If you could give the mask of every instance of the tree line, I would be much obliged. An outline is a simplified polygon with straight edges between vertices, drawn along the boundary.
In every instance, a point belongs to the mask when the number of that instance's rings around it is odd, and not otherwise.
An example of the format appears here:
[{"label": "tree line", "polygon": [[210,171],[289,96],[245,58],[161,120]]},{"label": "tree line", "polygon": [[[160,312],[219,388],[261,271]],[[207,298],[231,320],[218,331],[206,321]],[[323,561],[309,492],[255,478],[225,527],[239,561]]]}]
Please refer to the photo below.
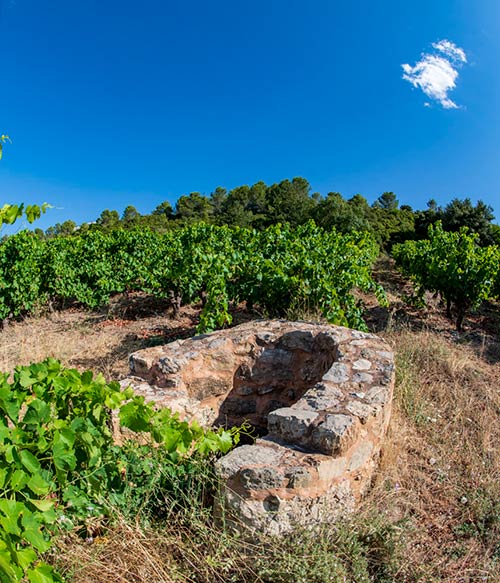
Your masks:
[{"label": "tree line", "polygon": [[302,225],[312,219],[318,225],[326,229],[335,228],[338,232],[365,231],[372,233],[382,247],[389,249],[395,244],[406,240],[423,239],[427,237],[428,227],[440,221],[445,231],[455,231],[465,226],[478,235],[478,240],[481,245],[500,243],[500,227],[492,222],[494,217],[492,208],[482,201],[473,204],[469,198],[461,199],[456,198],[444,207],[438,205],[434,199],[429,200],[426,210],[415,210],[409,205],[400,205],[396,195],[392,192],[383,192],[372,205],[359,193],[346,200],[339,192],[330,192],[325,196],[313,191],[308,181],[300,176],[269,185],[261,181],[251,186],[243,185],[229,191],[219,186],[208,196],[198,192],[182,195],[173,206],[167,201],[162,201],[150,214],[142,214],[132,205],[127,206],[121,214],[116,210],[104,209],[95,222],[77,226],[74,221],[68,220],[48,228],[45,232],[40,229],[34,231],[42,238],[50,238],[95,230],[107,232],[117,229],[149,228],[158,232],[165,232],[172,229],[202,222],[222,226],[254,228],[260,230],[277,223],[287,223],[293,226]]}]

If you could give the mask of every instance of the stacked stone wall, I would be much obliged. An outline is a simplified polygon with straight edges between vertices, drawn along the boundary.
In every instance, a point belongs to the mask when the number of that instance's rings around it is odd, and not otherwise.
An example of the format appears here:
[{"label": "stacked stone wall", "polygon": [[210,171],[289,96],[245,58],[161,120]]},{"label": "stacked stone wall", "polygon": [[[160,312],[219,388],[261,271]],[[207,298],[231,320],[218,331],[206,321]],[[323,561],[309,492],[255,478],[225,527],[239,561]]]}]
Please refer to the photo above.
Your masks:
[{"label": "stacked stone wall", "polygon": [[254,444],[237,447],[216,464],[223,485],[222,502],[219,509],[237,522],[272,533],[285,532],[297,523],[304,524],[332,518],[353,509],[370,484],[390,417],[394,375],[393,354],[384,341],[373,335],[344,328],[303,322],[261,321],[137,352],[130,359],[132,376],[122,382],[162,407],[169,407],[187,419],[196,419],[204,425],[238,425],[245,421],[251,423],[260,437]]}]

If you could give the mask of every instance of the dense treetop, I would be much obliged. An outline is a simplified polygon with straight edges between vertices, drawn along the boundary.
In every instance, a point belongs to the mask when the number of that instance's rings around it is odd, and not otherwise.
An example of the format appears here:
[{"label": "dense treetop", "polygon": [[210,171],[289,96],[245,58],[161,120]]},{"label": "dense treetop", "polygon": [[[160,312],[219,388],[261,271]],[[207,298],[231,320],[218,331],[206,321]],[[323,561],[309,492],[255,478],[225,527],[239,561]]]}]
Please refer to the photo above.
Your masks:
[{"label": "dense treetop", "polygon": [[434,199],[430,199],[426,210],[414,210],[408,205],[400,206],[395,192],[383,192],[371,206],[360,193],[346,200],[340,193],[330,192],[324,195],[312,192],[309,182],[300,176],[269,185],[261,181],[251,186],[245,184],[229,191],[219,186],[208,196],[199,192],[194,192],[180,196],[174,207],[167,201],[160,202],[150,213],[142,215],[134,206],[127,205],[122,212],[105,208],[94,223],[85,223],[79,227],[71,220],[56,224],[45,231],[37,230],[39,236],[49,238],[94,230],[108,232],[117,228],[128,229],[138,227],[147,227],[159,232],[165,232],[174,228],[201,222],[211,224],[255,228],[259,230],[276,223],[288,223],[293,226],[304,224],[311,219],[325,229],[335,228],[339,232],[346,233],[354,230],[371,232],[383,247],[390,249],[392,245],[410,239],[421,239],[426,238],[429,225],[441,220],[444,230],[455,231],[465,226],[479,235],[479,242],[483,245],[500,242],[500,227],[492,223],[494,217],[490,206],[479,200],[474,206],[470,199],[454,199],[444,207],[439,206]]}]

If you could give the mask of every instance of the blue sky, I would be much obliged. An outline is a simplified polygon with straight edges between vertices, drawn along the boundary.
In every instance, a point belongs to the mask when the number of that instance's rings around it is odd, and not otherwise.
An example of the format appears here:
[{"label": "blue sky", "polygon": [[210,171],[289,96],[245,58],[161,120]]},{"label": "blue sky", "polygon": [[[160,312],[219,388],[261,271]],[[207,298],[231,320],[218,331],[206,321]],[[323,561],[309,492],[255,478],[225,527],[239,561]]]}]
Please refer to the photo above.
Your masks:
[{"label": "blue sky", "polygon": [[[500,3],[496,0],[393,0],[337,2],[330,0],[183,1],[147,0],[140,2],[105,0],[69,1],[0,0],[1,67],[0,72],[0,132],[12,136],[0,166],[0,202],[51,202],[55,207],[40,223],[41,228],[71,218],[78,223],[95,219],[105,207],[122,211],[129,203],[148,213],[159,203],[196,190],[208,194],[220,185],[229,188],[262,180],[268,183],[303,175],[318,192],[338,191],[348,197],[360,192],[371,202],[385,190],[395,191],[401,203],[422,209],[431,197],[443,205],[454,197],[482,199],[493,207],[500,221]],[[464,51],[467,62],[450,62],[457,75],[454,88],[438,99],[447,78],[435,78],[438,92],[424,94],[414,75],[426,56],[448,56],[432,45],[445,39]],[[416,86],[402,78],[407,64]],[[444,107],[447,98],[457,107]]]}]

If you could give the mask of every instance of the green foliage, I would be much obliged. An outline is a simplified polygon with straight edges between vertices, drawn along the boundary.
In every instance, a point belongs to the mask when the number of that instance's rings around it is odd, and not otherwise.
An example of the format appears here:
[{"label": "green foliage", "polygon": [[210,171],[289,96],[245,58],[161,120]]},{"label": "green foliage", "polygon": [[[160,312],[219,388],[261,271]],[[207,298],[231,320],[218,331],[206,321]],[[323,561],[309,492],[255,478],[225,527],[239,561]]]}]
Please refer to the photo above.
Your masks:
[{"label": "green foliage", "polygon": [[365,205],[357,198],[353,201],[346,201],[340,193],[329,192],[326,197],[319,202],[314,210],[315,221],[321,226],[328,229],[334,228],[343,233],[346,233],[354,230],[361,231],[371,230],[368,220],[369,207],[364,199]]},{"label": "green foliage", "polygon": [[122,216],[122,221],[123,221],[128,224],[132,224],[136,223],[140,216],[140,214],[134,206],[130,205],[128,205],[124,210]]},{"label": "green foliage", "polygon": [[189,196],[184,195],[179,198],[176,204],[176,218],[180,219],[183,223],[204,222],[208,221],[212,213],[210,201],[207,197],[197,192],[192,192]]},{"label": "green foliage", "polygon": [[299,530],[268,544],[268,549],[264,557],[257,556],[255,562],[255,570],[263,580],[275,583],[370,583],[375,581],[379,583],[393,583],[400,551],[396,526],[389,525],[375,515],[370,522],[348,520],[340,521],[334,525],[325,525],[309,530]]},{"label": "green foliage", "polygon": [[492,224],[491,227],[490,232],[493,243],[493,244],[500,245],[500,226],[496,224]]},{"label": "green foliage", "polygon": [[171,205],[168,201],[164,201],[158,205],[153,211],[152,214],[158,216],[164,216],[167,218],[171,218],[173,214],[173,210]]},{"label": "green foliage", "polygon": [[319,312],[330,322],[365,329],[362,306],[352,293],[356,289],[375,292],[380,300],[384,301],[383,291],[372,280],[370,270],[379,250],[372,237],[356,232],[342,235],[333,230],[327,232],[310,222],[295,229],[288,225],[278,225],[259,231],[200,224],[160,234],[146,230],[101,232],[91,231],[75,236],[44,241],[33,235],[24,233],[11,237],[0,248],[0,319],[29,312],[38,304],[49,301],[54,305],[77,301],[90,308],[106,305],[112,293],[137,290],[171,299],[175,310],[182,304],[203,300],[199,331],[209,331],[230,323],[229,303],[246,301],[249,306],[259,306],[262,311],[272,316],[283,317],[298,307]]},{"label": "green foliage", "polygon": [[5,204],[0,210],[0,229],[3,224],[12,224],[24,215],[30,224],[32,223],[45,213],[47,209],[52,207],[48,203],[44,203],[40,206],[36,205],[29,205],[19,204],[21,205]]},{"label": "green foliage", "polygon": [[33,311],[36,306],[44,302],[46,298],[42,289],[42,269],[44,262],[44,248],[40,241],[29,233],[25,231],[13,237],[9,237],[4,243],[0,244],[0,320],[11,315],[15,317],[27,312]]},{"label": "green foliage", "polygon": [[383,192],[374,203],[374,207],[383,209],[388,210],[396,210],[399,205],[396,195],[392,192]]},{"label": "green foliage", "polygon": [[114,210],[105,209],[97,219],[96,224],[101,230],[106,231],[113,229],[118,227],[120,219],[118,212]]},{"label": "green foliage", "polygon": [[266,192],[266,206],[267,224],[272,224],[280,222],[288,222],[295,226],[306,223],[311,216],[311,212],[315,205],[315,200],[309,196],[310,186],[308,181],[300,177],[296,177],[291,181],[285,180],[268,188]]},{"label": "green foliage", "polygon": [[233,189],[225,196],[222,195],[220,188],[216,189],[211,200],[215,211],[218,207],[219,211],[214,213],[217,224],[224,224],[232,226],[249,227],[259,227],[265,221],[266,213],[266,197],[267,187],[262,181],[250,187],[245,185]]},{"label": "green foliage", "polygon": [[47,229],[46,234],[47,237],[65,236],[69,236],[75,233],[77,229],[77,226],[75,222],[71,220],[67,220],[62,223],[56,223],[56,225]]},{"label": "green foliage", "polygon": [[[205,431],[196,424],[182,422],[167,409],[157,411],[129,389],[121,391],[118,383],[106,383],[103,377],[63,368],[57,360],[49,359],[41,363],[17,368],[11,382],[6,374],[0,375],[0,581],[7,582],[21,581],[25,577],[33,583],[50,583],[61,580],[49,566],[39,560],[39,556],[49,550],[51,534],[59,527],[71,528],[93,517],[99,517],[107,513],[111,504],[123,511],[133,501],[138,503],[143,492],[153,493],[148,510],[157,512],[165,498],[178,496],[183,484],[195,482],[199,467],[197,461],[226,452],[239,440],[238,430]],[[122,446],[115,445],[111,428],[111,412],[118,409],[121,427],[148,436],[149,445],[140,445],[131,441]]]},{"label": "green foliage", "polygon": [[494,217],[492,207],[480,200],[473,206],[469,198],[461,200],[455,198],[447,205],[442,213],[442,222],[444,230],[453,231],[457,231],[463,227],[467,227],[471,232],[476,233],[479,237],[479,242],[483,245],[494,243],[491,236],[491,222]]},{"label": "green foliage", "polygon": [[496,246],[480,247],[478,243],[479,235],[470,233],[465,226],[457,232],[445,232],[439,222],[429,227],[429,240],[409,241],[393,248],[393,255],[402,272],[411,278],[417,286],[417,291],[422,298],[425,290],[432,292],[439,292],[447,303],[448,315],[451,316],[451,305],[455,305],[457,312],[457,329],[461,330],[464,316],[469,309],[479,306],[482,301],[494,296],[495,282],[499,269],[500,252]]},{"label": "green foliage", "polygon": [[8,135],[3,134],[1,135],[0,136],[0,160],[2,159],[3,151],[3,144],[11,141]]},{"label": "green foliage", "polygon": [[444,231],[457,231],[466,226],[472,233],[476,233],[479,237],[478,241],[482,246],[498,242],[495,239],[495,225],[491,224],[494,218],[492,207],[479,200],[474,206],[469,198],[461,199],[455,198],[443,208],[439,207],[435,200],[431,199],[428,203],[428,209],[415,213],[415,229],[417,238],[425,238],[429,225],[441,221]]},{"label": "green foliage", "polygon": [[[311,186],[302,176],[268,185],[261,181],[251,185],[238,186],[229,191],[219,186],[209,196],[196,192],[179,197],[173,210],[169,201],[162,201],[150,214],[140,215],[132,205],[126,208],[121,218],[116,210],[105,209],[94,223],[86,223],[80,226],[79,233],[97,230],[107,232],[116,229],[132,230],[136,228],[147,228],[162,233],[194,224],[207,223],[223,226],[262,229],[278,223],[288,223],[294,226],[306,224],[311,219],[325,229],[333,228],[343,233],[355,231],[369,231],[380,246],[389,251],[393,245],[407,240],[426,238],[428,226],[442,220],[444,230],[457,231],[464,226],[479,234],[481,246],[497,242],[499,228],[492,224],[493,216],[491,207],[480,200],[474,206],[470,199],[454,199],[442,209],[433,198],[429,201],[427,211],[415,211],[408,205],[400,205],[396,194],[388,191],[381,194],[371,207],[364,197],[358,194],[347,200],[340,193],[330,192],[324,197],[317,193],[311,193]],[[48,237],[72,234],[72,225],[66,222],[49,228],[46,233]]]}]

